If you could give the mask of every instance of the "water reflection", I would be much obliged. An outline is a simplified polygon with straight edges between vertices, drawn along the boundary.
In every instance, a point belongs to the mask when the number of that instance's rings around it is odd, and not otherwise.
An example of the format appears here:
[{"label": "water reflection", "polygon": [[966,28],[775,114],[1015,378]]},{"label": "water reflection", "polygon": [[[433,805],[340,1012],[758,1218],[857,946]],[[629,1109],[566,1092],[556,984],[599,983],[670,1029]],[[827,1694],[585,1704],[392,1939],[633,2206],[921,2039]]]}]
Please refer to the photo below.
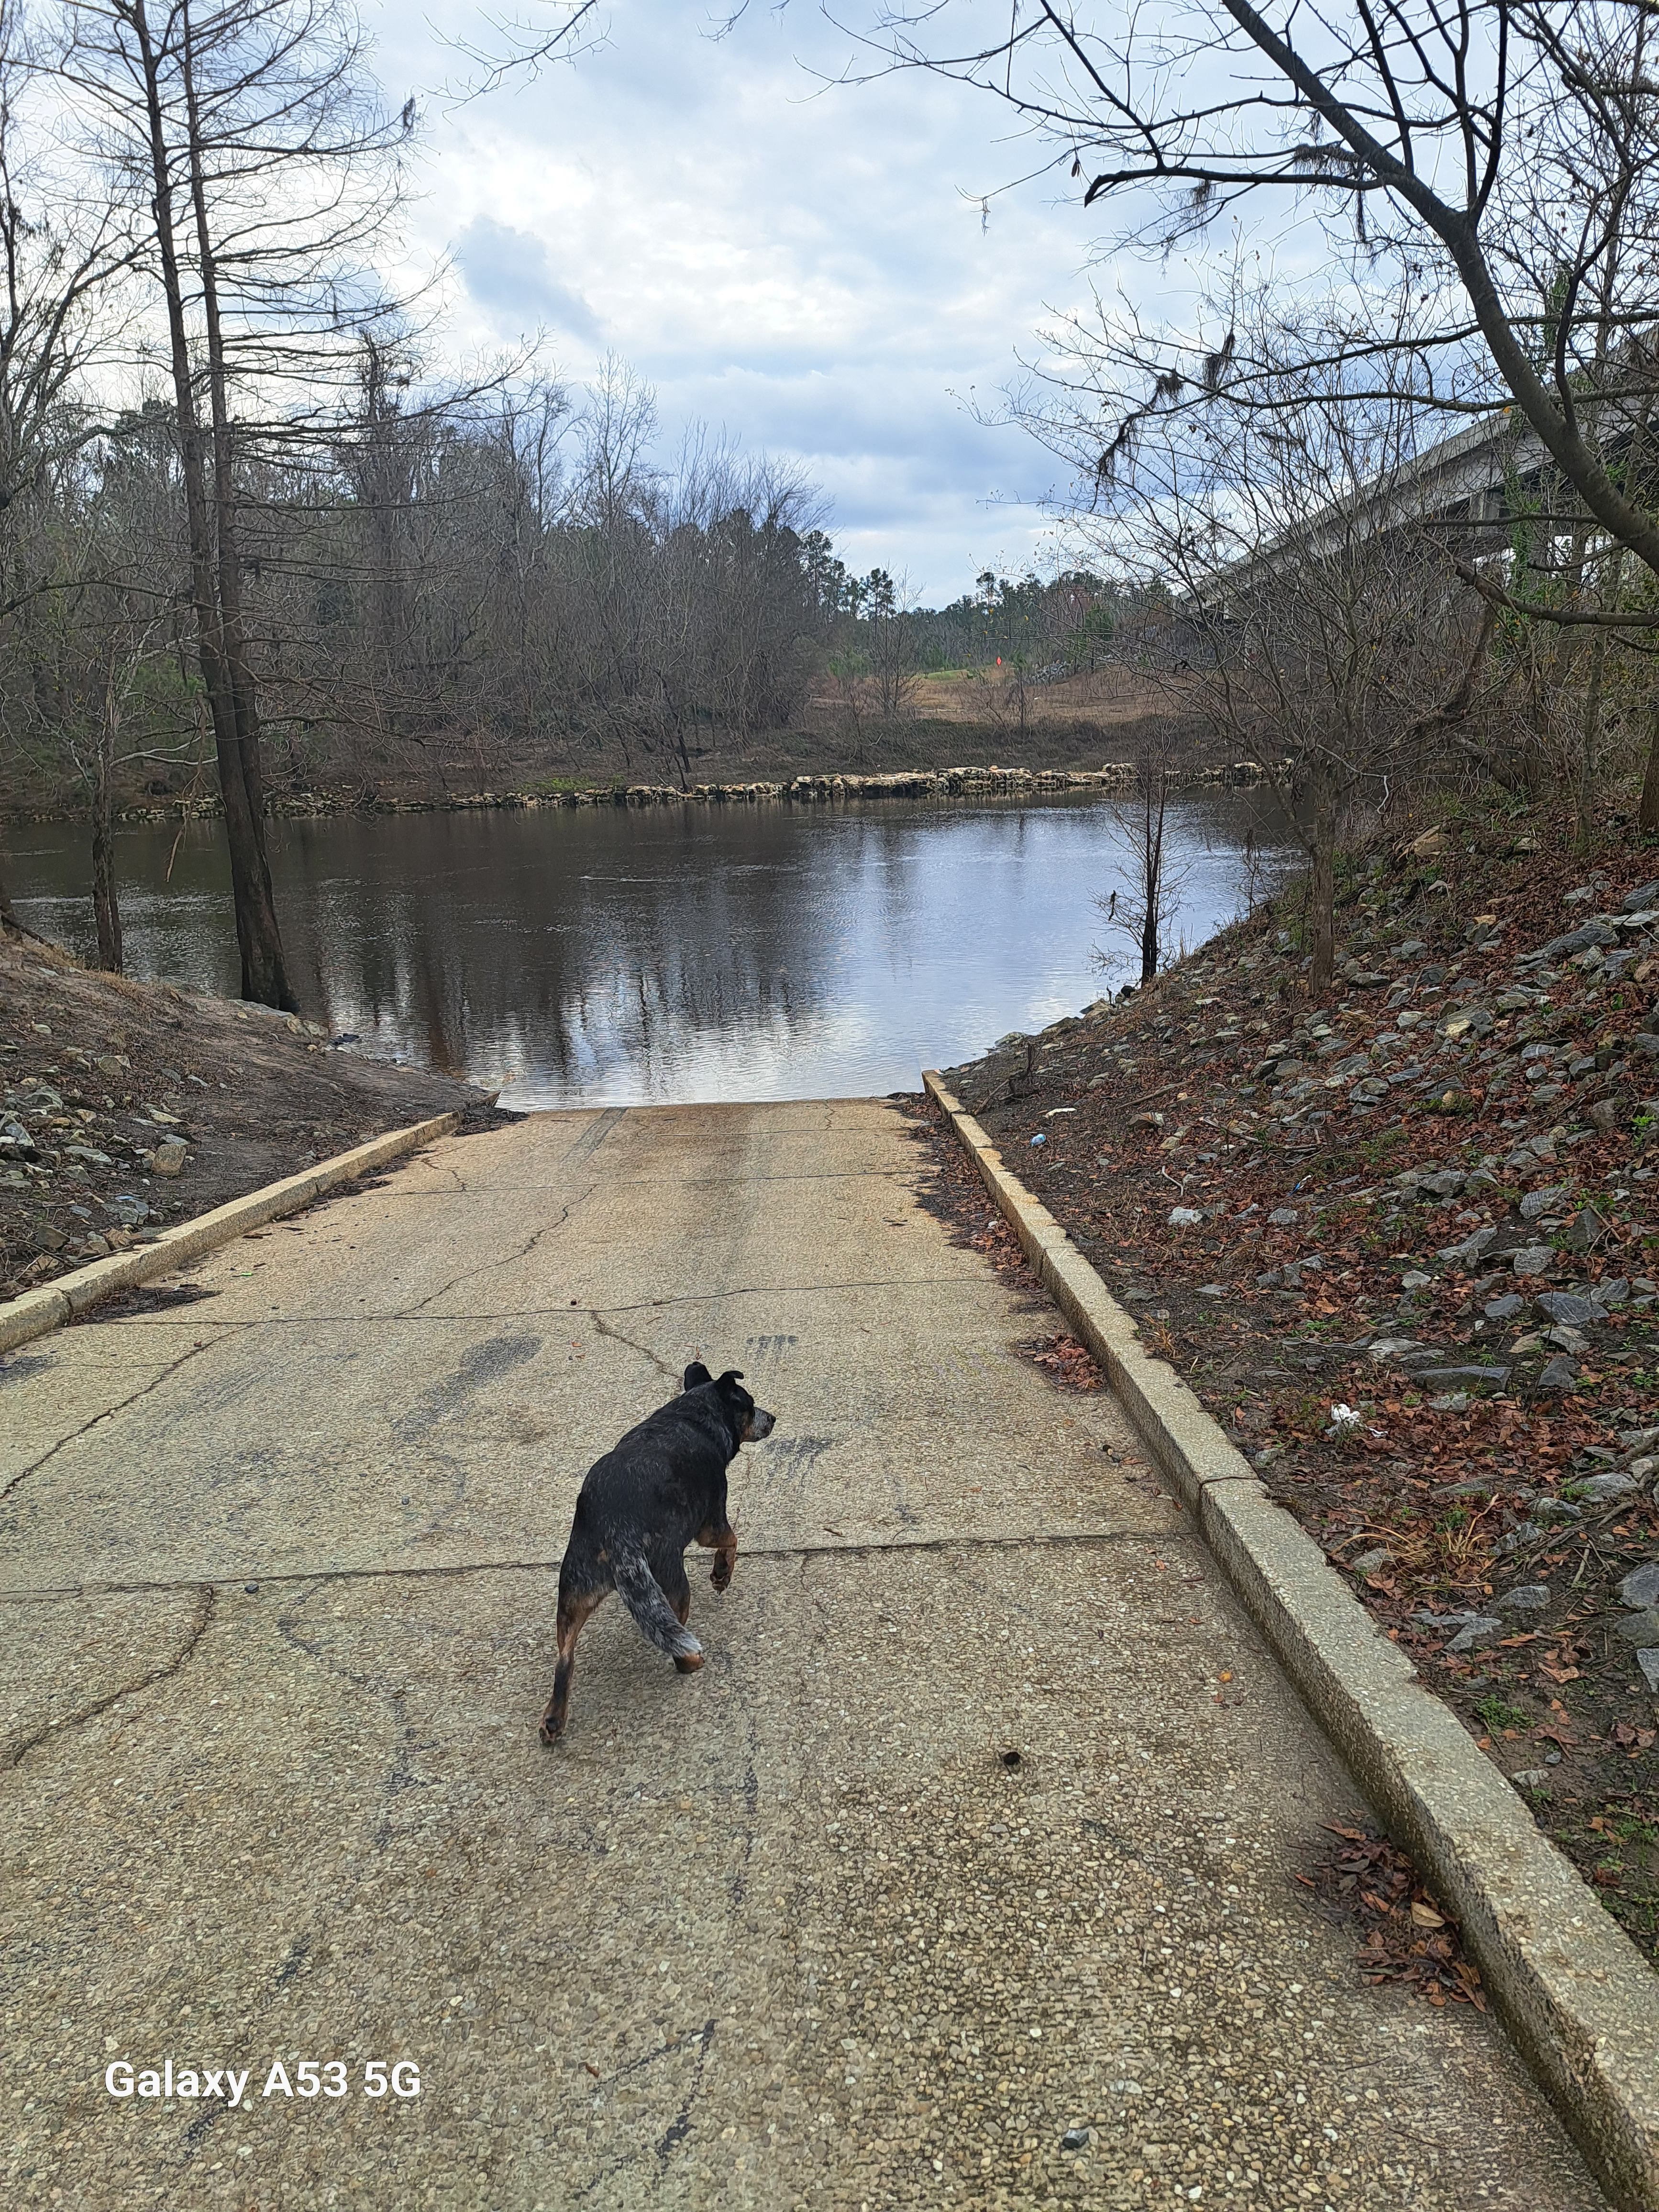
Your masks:
[{"label": "water reflection", "polygon": [[[868,1094],[916,1086],[920,1067],[961,1060],[1011,1029],[1031,1029],[1083,1004],[1101,988],[1089,956],[1102,930],[1091,899],[1119,879],[1121,864],[1099,803],[1079,798],[1026,805],[893,803],[842,811],[769,807],[464,814],[274,823],[273,865],[290,967],[308,1014],[383,1051],[503,1087],[503,1102],[518,1107]],[[211,824],[185,832],[130,830],[118,841],[131,969],[206,990],[234,991],[238,969],[221,836]],[[1194,944],[1239,908],[1246,830],[1273,845],[1277,831],[1248,798],[1218,793],[1182,799],[1172,823],[1177,853],[1193,860],[1177,929]],[[34,926],[91,952],[83,839],[74,827],[51,824],[15,833],[9,861],[20,910]]]}]

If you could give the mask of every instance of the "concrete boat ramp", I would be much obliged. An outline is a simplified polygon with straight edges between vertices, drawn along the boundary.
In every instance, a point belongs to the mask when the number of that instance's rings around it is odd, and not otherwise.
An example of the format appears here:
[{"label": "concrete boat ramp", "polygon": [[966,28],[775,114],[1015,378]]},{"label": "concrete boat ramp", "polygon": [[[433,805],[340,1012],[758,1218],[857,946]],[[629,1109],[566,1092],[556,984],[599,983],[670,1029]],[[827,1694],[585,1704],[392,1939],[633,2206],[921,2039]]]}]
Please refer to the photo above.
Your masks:
[{"label": "concrete boat ramp", "polygon": [[[39,2205],[830,2208],[973,2206],[1589,2208],[1604,2200],[1494,2021],[1360,1982],[1352,1931],[1330,1926],[1294,1879],[1358,1798],[1108,1398],[1062,1393],[1017,1352],[1054,1319],[922,1210],[927,1157],[895,1107],[858,1101],[550,1115],[432,1147],[383,1180],[195,1262],[197,1297],[46,1336],[0,1362],[3,1551],[5,2170],[12,2201]],[[732,1470],[738,1568],[723,1598],[690,1557],[702,1673],[678,1677],[612,1602],[586,1631],[564,1744],[537,1741],[552,1670],[554,1572],[585,1468],[698,1358],[741,1368],[778,1428]]]}]

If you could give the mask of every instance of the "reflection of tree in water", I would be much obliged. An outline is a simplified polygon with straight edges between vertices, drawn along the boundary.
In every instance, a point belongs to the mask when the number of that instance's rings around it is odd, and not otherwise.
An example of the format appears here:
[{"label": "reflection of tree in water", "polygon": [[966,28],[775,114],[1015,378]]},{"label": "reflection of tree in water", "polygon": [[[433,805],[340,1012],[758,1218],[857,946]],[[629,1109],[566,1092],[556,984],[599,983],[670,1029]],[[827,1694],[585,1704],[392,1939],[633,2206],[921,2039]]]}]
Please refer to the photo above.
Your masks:
[{"label": "reflection of tree in water", "polygon": [[[310,1017],[357,1033],[374,1048],[505,1085],[544,1105],[586,1098],[790,1096],[915,1081],[914,1048],[977,1050],[1012,1024],[1029,1027],[1091,994],[1091,896],[1111,884],[1104,827],[1088,802],[972,806],[899,803],[847,810],[733,807],[624,813],[606,809],[287,823],[274,859],[287,947]],[[213,824],[191,830],[167,881],[171,831],[132,831],[121,856],[134,969],[234,992],[237,973],[224,866]],[[1255,800],[1221,791],[1183,795],[1178,805],[1182,842],[1210,847],[1191,919],[1200,936],[1235,909],[1238,852]],[[19,841],[17,891],[52,900],[48,927],[84,899],[84,860],[69,832],[40,831],[38,853]]]},{"label": "reflection of tree in water", "polygon": [[559,1091],[587,1086],[620,1069],[695,1054],[699,1041],[718,1037],[727,1052],[757,1032],[781,1042],[823,994],[815,957],[823,902],[811,881],[832,861],[801,816],[745,809],[698,817],[588,811],[312,824],[289,855],[292,908],[308,918],[299,928],[328,976],[330,1020],[397,1040],[422,1061],[457,1069],[534,1071]]}]

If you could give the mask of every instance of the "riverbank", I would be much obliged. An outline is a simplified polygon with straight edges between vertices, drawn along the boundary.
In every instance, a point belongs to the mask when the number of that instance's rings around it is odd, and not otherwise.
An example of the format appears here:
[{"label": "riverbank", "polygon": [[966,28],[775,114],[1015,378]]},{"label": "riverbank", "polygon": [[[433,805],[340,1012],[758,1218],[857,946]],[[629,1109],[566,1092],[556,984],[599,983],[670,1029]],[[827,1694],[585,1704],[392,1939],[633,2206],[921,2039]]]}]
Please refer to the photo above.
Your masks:
[{"label": "riverbank", "polygon": [[[804,775],[783,781],[676,785],[550,778],[538,786],[416,796],[356,785],[274,792],[266,808],[270,817],[296,819],[592,807],[622,808],[759,805],[830,805],[872,800],[1007,798],[1018,799],[1077,792],[1123,793],[1133,787],[1133,763],[1122,761],[1091,770],[969,765],[866,774]],[[185,797],[120,808],[114,817],[121,823],[155,825],[221,818],[223,803],[215,796]],[[1268,781],[1255,763],[1193,765],[1176,781],[1178,791],[1256,787]],[[73,809],[50,806],[15,806],[1,820],[37,823],[76,818]]]},{"label": "riverbank", "polygon": [[[1533,817],[1523,825],[1464,819],[1377,858],[1349,889],[1337,982],[1326,1006],[1309,1005],[1294,902],[1258,911],[1123,1002],[1097,1005],[945,1074],[952,1090],[1138,1318],[1143,1341],[1176,1366],[1523,1796],[1650,1957],[1659,1958],[1659,1236],[1651,1133],[1659,1127],[1659,887],[1653,854],[1631,858],[1627,836],[1575,856],[1560,826]],[[1017,1272],[1024,1262],[946,1131],[935,1127],[935,1154],[957,1231]],[[1045,1351],[1053,1371],[1087,1381],[1087,1362],[1063,1340]]]},{"label": "riverbank", "polygon": [[387,1130],[447,1111],[461,1112],[471,1128],[507,1121],[489,1094],[453,1078],[370,1059],[296,1017],[85,969],[54,945],[2,937],[0,947],[0,1302],[185,1220]]}]

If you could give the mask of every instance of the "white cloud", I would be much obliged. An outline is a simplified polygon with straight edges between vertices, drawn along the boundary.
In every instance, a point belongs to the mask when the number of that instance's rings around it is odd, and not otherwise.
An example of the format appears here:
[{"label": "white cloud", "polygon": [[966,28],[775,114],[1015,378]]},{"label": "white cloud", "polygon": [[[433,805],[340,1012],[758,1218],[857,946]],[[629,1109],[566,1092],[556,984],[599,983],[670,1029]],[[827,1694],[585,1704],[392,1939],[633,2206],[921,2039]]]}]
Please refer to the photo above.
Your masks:
[{"label": "white cloud", "polygon": [[[417,258],[451,257],[456,273],[446,333],[457,352],[492,349],[545,325],[561,371],[579,381],[612,349],[657,389],[666,447],[693,418],[805,464],[832,499],[836,543],[851,564],[903,569],[935,601],[966,589],[988,559],[1012,569],[1042,552],[1053,463],[1023,433],[975,421],[973,401],[992,412],[1048,311],[1087,295],[1079,276],[1094,222],[1040,184],[993,201],[988,225],[975,200],[1027,162],[1030,149],[994,143],[994,112],[955,88],[916,74],[823,90],[811,72],[836,76],[850,58],[846,38],[807,10],[753,11],[719,41],[671,0],[616,7],[604,50],[459,107],[428,101],[425,192],[410,210],[410,246]],[[390,95],[458,70],[441,40],[483,36],[483,13],[447,0],[433,37],[404,9],[382,13],[379,59]]]}]

